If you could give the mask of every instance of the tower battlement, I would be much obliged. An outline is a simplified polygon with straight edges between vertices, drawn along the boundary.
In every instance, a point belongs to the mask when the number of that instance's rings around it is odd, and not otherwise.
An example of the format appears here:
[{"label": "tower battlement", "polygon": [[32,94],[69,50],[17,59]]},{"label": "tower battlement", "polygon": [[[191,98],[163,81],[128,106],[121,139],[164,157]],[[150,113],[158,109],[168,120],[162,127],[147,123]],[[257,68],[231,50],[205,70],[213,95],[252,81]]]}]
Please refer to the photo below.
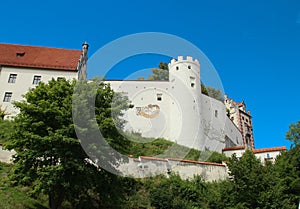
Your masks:
[{"label": "tower battlement", "polygon": [[193,57],[191,56],[185,56],[187,57],[182,56],[178,56],[177,59],[173,58],[169,64],[168,63],[169,69],[173,66],[180,63],[187,63],[185,62],[196,64],[194,65],[200,66],[200,64],[198,60],[199,59],[193,59]]}]

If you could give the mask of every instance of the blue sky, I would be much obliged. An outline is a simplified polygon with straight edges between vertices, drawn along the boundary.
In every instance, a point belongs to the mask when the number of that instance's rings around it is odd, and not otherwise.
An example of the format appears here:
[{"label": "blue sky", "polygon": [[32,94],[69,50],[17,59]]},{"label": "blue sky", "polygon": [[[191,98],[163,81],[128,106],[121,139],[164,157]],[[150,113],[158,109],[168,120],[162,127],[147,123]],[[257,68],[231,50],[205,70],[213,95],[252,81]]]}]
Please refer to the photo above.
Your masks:
[{"label": "blue sky", "polygon": [[[109,42],[126,35],[143,32],[160,32],[172,34],[183,38],[191,42],[201,49],[214,65],[221,79],[226,93],[231,97],[239,101],[244,100],[251,111],[253,118],[255,144],[257,148],[285,145],[289,148],[289,143],[284,139],[290,123],[300,120],[299,102],[300,103],[298,82],[300,73],[300,1],[294,0],[283,0],[265,1],[251,0],[237,1],[163,0],[144,1],[140,0],[122,1],[56,1],[29,1],[5,1],[1,3],[1,23],[0,42],[76,49],[80,49],[83,42],[87,41],[90,46],[89,51],[90,55]],[[160,60],[167,61],[165,57],[152,56],[138,58],[132,61],[121,63],[122,72],[109,75],[119,78],[137,70],[156,66]]]}]

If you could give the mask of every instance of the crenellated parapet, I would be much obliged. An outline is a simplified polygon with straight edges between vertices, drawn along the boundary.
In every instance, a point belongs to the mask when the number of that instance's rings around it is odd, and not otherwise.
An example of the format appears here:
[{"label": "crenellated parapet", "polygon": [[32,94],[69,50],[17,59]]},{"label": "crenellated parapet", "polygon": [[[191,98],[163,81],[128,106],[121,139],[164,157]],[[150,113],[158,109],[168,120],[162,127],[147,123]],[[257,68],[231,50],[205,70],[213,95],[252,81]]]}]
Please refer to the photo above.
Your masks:
[{"label": "crenellated parapet", "polygon": [[168,65],[169,69],[170,69],[175,65],[183,63],[188,63],[196,65],[200,67],[200,63],[199,63],[198,59],[193,59],[193,57],[191,56],[186,56],[186,58],[185,58],[182,56],[178,56],[178,57],[176,60],[174,57]]}]

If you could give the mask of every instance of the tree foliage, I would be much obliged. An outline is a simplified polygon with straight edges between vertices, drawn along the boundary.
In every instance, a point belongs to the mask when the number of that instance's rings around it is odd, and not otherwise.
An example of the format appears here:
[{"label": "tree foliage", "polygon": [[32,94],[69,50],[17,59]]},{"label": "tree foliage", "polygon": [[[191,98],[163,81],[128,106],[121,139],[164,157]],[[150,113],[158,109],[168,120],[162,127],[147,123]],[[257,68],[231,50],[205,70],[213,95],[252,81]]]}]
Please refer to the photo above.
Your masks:
[{"label": "tree foliage", "polygon": [[224,101],[224,99],[222,93],[220,89],[216,89],[212,87],[207,86],[206,88],[208,95],[209,96],[218,100],[222,102]]},{"label": "tree foliage", "polygon": [[6,120],[0,119],[0,144],[4,144],[5,142],[9,140],[10,136],[13,132],[14,130],[13,126],[13,122],[9,120]]},{"label": "tree foliage", "polygon": [[205,85],[202,83],[201,84],[201,93],[205,95],[209,96],[208,92]]},{"label": "tree foliage", "polygon": [[233,203],[237,204],[239,203],[243,203],[244,207],[250,208],[250,207],[254,208],[258,208],[260,206],[257,196],[259,196],[259,192],[262,192],[265,186],[269,186],[263,184],[262,179],[263,171],[263,167],[259,160],[254,155],[250,150],[247,150],[239,160],[234,154],[231,159],[228,166],[230,171],[230,175],[232,179],[233,183]]},{"label": "tree foliage", "polygon": [[[106,180],[113,182],[114,177],[104,171],[99,169],[88,161],[88,156],[82,148],[75,132],[72,117],[72,98],[74,87],[76,83],[75,81],[70,82],[64,79],[52,80],[47,84],[41,83],[35,88],[30,90],[25,96],[26,101],[14,103],[20,110],[20,114],[15,118],[14,125],[15,131],[7,147],[9,149],[14,149],[17,153],[14,160],[15,166],[15,170],[12,177],[15,181],[24,185],[30,185],[33,190],[33,194],[43,193],[49,195],[49,208],[60,208],[63,201],[67,200],[71,203],[73,208],[79,207],[83,199],[88,199],[90,191],[97,191],[97,188],[105,188]],[[111,107],[110,102],[114,95],[112,90],[103,83],[97,91],[95,106],[97,121],[106,138],[120,140],[116,131],[113,120],[112,115],[117,113]],[[103,204],[105,195],[95,198]],[[121,143],[113,141],[115,145]]]},{"label": "tree foliage", "polygon": [[168,64],[163,62],[159,62],[161,63],[159,64],[158,68],[153,68],[152,71],[152,75],[149,75],[147,80],[165,80],[165,81],[169,79],[169,73]]},{"label": "tree foliage", "polygon": [[289,130],[286,134],[286,139],[290,141],[294,144],[296,145],[300,145],[300,121],[297,122],[290,125]]},{"label": "tree foliage", "polygon": [[223,94],[222,96],[222,91],[219,89],[217,89],[213,87],[205,86],[202,82],[201,84],[201,93],[208,96],[218,100],[222,102],[224,101]]},{"label": "tree foliage", "polygon": [[295,208],[298,203],[300,199],[300,145],[297,144],[288,151],[281,154],[278,158],[275,165],[275,176],[278,180],[278,182],[277,187],[280,188],[280,194],[278,195],[278,199],[284,201],[288,205],[293,205]]},{"label": "tree foliage", "polygon": [[175,174],[171,174],[169,178],[159,177],[153,178],[149,188],[151,204],[153,207],[163,209],[175,208],[173,209],[192,208],[206,208],[206,203],[205,198],[206,188],[205,184],[202,179],[198,176],[191,180],[182,180],[179,176]]},{"label": "tree foliage", "polygon": [[[41,83],[37,88],[31,90],[25,95],[26,101],[15,103],[21,112],[13,122],[0,120],[0,137],[5,138],[7,148],[14,149],[17,153],[11,179],[17,184],[21,184],[31,187],[33,195],[42,194],[49,195],[49,208],[62,208],[64,200],[70,204],[69,208],[146,208],[150,209],[171,208],[195,208],[238,209],[256,208],[267,209],[283,209],[296,208],[300,198],[300,167],[299,122],[292,124],[286,135],[286,139],[292,141],[293,145],[289,150],[284,152],[276,159],[275,164],[267,163],[262,165],[252,152],[247,150],[240,159],[234,155],[229,159],[218,153],[213,153],[208,160],[216,162],[228,161],[228,168],[230,172],[230,178],[219,182],[204,182],[200,176],[190,179],[181,179],[178,175],[171,173],[168,177],[160,176],[144,179],[132,179],[119,177],[91,164],[86,153],[81,147],[80,140],[91,140],[82,138],[78,139],[74,129],[72,117],[72,100],[88,104],[91,102],[95,104],[95,109],[73,109],[73,113],[78,111],[83,123],[88,123],[94,113],[97,125],[110,145],[125,153],[151,154],[144,147],[155,150],[155,154],[167,149],[171,144],[159,139],[148,145],[132,143],[124,139],[119,130],[124,125],[124,121],[118,117],[128,107],[127,100],[112,91],[109,86],[97,80],[88,85],[79,86],[79,91],[83,92],[88,96],[83,98],[82,94],[72,94],[76,83],[61,79],[57,81],[52,79],[48,84]],[[79,128],[83,135],[87,132],[84,124],[78,123]],[[200,154],[193,149],[188,155],[196,157]],[[95,154],[96,158],[100,156],[102,161],[108,156]],[[92,93],[96,93],[95,101],[92,101]],[[8,131],[13,134],[2,135]],[[0,169],[5,168],[0,164]],[[99,87],[95,91],[95,86]]]}]

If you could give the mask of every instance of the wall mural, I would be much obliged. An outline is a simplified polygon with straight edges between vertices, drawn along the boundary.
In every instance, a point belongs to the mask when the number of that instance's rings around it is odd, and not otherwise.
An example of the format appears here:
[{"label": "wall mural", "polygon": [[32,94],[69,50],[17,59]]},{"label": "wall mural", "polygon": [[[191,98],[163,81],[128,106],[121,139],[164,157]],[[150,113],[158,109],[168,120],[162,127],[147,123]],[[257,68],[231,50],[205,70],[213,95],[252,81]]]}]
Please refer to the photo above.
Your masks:
[{"label": "wall mural", "polygon": [[138,116],[142,116],[146,118],[153,118],[157,117],[160,111],[160,107],[157,105],[149,104],[148,106],[140,107],[136,107],[136,113]]}]

